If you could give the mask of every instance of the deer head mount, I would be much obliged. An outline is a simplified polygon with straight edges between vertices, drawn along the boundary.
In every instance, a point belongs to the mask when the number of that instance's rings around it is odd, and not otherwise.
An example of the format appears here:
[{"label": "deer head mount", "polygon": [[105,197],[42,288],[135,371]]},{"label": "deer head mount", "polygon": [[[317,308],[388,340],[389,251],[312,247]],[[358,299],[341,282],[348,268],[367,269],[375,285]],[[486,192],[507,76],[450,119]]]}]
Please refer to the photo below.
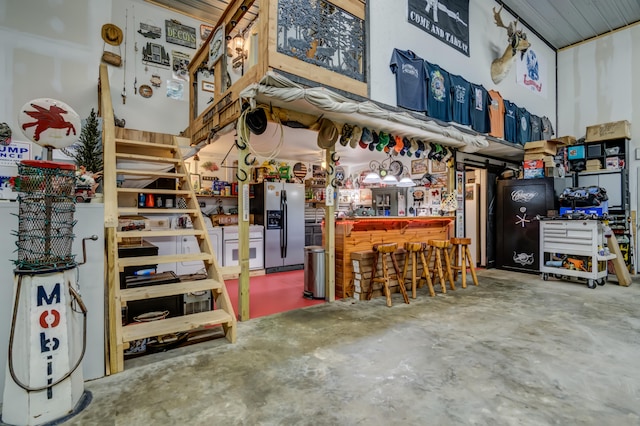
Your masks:
[{"label": "deer head mount", "polygon": [[494,60],[491,65],[491,76],[494,83],[497,84],[503,80],[509,72],[511,68],[518,51],[523,55],[531,45],[527,39],[526,33],[521,30],[517,29],[518,19],[509,23],[509,25],[505,27],[500,15],[503,7],[501,6],[500,10],[496,11],[494,6],[493,10],[495,23],[500,28],[505,28],[507,32],[509,43],[501,57]]}]

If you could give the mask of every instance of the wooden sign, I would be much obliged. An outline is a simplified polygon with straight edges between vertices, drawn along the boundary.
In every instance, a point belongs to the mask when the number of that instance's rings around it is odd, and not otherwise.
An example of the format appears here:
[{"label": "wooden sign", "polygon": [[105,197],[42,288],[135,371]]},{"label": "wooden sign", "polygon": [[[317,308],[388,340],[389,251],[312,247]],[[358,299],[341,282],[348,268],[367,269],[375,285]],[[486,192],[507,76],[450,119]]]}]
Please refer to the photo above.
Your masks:
[{"label": "wooden sign", "polygon": [[196,30],[194,27],[190,27],[183,25],[177,21],[173,20],[165,20],[166,34],[166,40],[167,42],[195,49],[196,47]]}]

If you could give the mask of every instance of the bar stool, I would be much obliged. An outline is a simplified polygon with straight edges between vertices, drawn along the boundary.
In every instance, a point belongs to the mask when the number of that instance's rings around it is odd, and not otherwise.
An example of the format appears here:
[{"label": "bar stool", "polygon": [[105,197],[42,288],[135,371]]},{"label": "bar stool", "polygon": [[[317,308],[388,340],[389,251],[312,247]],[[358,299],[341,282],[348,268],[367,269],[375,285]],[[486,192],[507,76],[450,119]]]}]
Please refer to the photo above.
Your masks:
[{"label": "bar stool", "polygon": [[[404,248],[407,253],[406,253],[401,282],[403,286],[406,279],[406,275],[409,263],[411,260],[412,267],[411,271],[412,289],[412,298],[416,299],[416,288],[417,280],[420,278],[424,278],[428,285],[430,296],[435,297],[435,292],[432,283],[427,261],[426,261],[424,253],[426,249],[427,245],[421,242],[404,242]],[[423,269],[422,274],[419,278],[417,277],[417,272],[418,256],[421,260]]]},{"label": "bar stool", "polygon": [[[435,284],[435,275],[437,271],[440,282],[442,291],[446,295],[446,288],[445,273],[447,278],[449,281],[451,290],[456,290],[452,274],[448,249],[450,246],[450,240],[428,240],[427,244],[429,248],[428,251],[427,259],[430,263],[433,254],[434,260],[434,267],[432,280]],[[442,261],[444,257],[445,265],[443,268]]]},{"label": "bar stool", "polygon": [[461,271],[462,281],[462,288],[466,288],[467,265],[469,267],[474,285],[478,286],[478,282],[469,247],[471,240],[470,238],[450,238],[451,246],[449,254],[451,266],[454,281],[457,280],[458,271]]},{"label": "bar stool", "polygon": [[[401,277],[395,256],[395,252],[397,249],[397,243],[388,243],[384,244],[374,244],[372,248],[374,253],[374,259],[372,269],[372,276],[367,296],[367,300],[370,300],[372,296],[373,286],[374,282],[379,282],[383,284],[383,288],[386,298],[386,305],[390,307],[392,306],[391,295],[389,287],[390,277],[388,272],[386,254],[390,256],[396,274],[395,278],[400,281]],[[403,282],[399,282],[399,287],[404,299],[405,303],[409,304],[408,296]],[[376,277],[377,275],[378,254],[380,254],[383,277]]]}]

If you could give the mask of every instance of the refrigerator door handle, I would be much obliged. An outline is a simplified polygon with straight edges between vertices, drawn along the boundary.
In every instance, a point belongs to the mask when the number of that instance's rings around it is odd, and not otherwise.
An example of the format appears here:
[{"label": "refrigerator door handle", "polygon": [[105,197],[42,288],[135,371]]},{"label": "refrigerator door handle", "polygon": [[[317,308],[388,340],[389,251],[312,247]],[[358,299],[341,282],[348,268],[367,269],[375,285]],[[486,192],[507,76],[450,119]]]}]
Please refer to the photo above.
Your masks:
[{"label": "refrigerator door handle", "polygon": [[288,210],[287,197],[286,190],[283,190],[282,193],[283,215],[283,219],[282,230],[283,232],[281,240],[282,252],[282,257],[285,258],[287,257],[287,252],[288,230]]}]

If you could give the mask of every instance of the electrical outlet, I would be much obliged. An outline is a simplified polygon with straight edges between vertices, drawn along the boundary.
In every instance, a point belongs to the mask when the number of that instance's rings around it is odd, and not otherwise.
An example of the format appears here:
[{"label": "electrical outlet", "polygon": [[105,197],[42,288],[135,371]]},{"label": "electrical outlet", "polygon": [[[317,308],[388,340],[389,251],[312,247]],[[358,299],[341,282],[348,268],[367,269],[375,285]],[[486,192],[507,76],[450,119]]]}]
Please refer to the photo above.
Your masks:
[{"label": "electrical outlet", "polygon": [[206,203],[202,201],[199,202],[199,207],[204,208],[206,207]]}]

